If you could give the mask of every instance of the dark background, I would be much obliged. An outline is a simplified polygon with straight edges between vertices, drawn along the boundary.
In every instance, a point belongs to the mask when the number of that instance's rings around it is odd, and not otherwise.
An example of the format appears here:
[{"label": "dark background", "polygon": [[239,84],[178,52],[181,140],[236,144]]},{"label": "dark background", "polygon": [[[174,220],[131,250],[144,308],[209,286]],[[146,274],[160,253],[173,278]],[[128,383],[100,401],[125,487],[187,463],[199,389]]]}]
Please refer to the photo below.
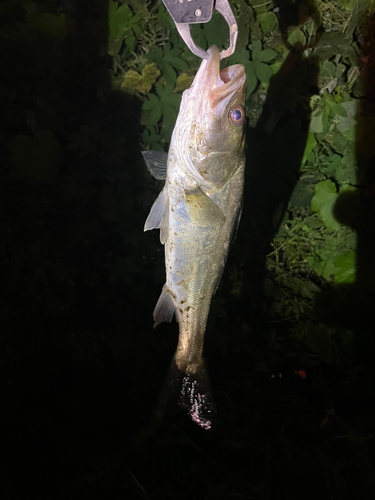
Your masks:
[{"label": "dark background", "polygon": [[[50,0],[39,5],[48,13],[68,13],[76,28],[60,39],[23,33],[17,23],[23,23],[26,9],[14,1],[2,8],[2,24],[7,24],[7,36],[0,37],[1,279],[0,317],[1,321],[1,447],[6,463],[0,483],[4,498],[65,498],[230,499],[375,499],[372,298],[359,310],[352,307],[348,320],[361,325],[354,348],[339,354],[331,365],[314,356],[298,339],[288,337],[288,325],[281,325],[276,339],[270,302],[263,295],[264,262],[275,227],[270,223],[281,202],[283,212],[297,180],[309,119],[304,105],[282,118],[274,135],[266,136],[262,128],[276,99],[282,99],[282,91],[294,83],[307,100],[316,89],[317,66],[314,60],[303,61],[298,53],[291,56],[293,71],[272,81],[259,126],[248,131],[248,168],[244,212],[219,293],[221,299],[214,301],[206,341],[206,358],[219,415],[213,430],[208,432],[197,427],[180,411],[159,418],[156,411],[159,396],[177,341],[176,323],[152,330],[152,311],[164,282],[163,251],[156,232],[143,234],[143,224],[156,192],[140,156],[140,103],[136,97],[111,90],[110,59],[105,50],[108,5],[103,1],[62,2]],[[282,129],[297,118],[302,125],[293,146],[282,141]],[[240,265],[244,278],[239,296],[233,299],[231,276]],[[25,137],[36,137],[38,130],[50,131],[29,149]],[[373,66],[368,68],[368,99],[373,99]],[[26,159],[14,166],[14,151],[28,151]],[[83,157],[73,145],[78,142],[88,145]],[[342,301],[340,293],[328,289],[330,300]],[[371,222],[372,198],[368,196],[366,215]],[[330,315],[329,321],[336,324],[341,314]],[[225,318],[220,310],[224,299]]]}]

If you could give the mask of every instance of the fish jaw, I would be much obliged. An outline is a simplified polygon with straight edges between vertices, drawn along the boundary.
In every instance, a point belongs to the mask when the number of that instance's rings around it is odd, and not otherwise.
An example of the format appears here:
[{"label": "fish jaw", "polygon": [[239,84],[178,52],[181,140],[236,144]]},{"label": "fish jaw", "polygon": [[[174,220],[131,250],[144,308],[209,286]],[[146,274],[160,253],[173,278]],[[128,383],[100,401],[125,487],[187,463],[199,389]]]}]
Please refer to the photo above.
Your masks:
[{"label": "fish jaw", "polygon": [[[208,51],[210,57],[202,62],[192,85],[184,94],[178,121],[176,125],[182,131],[181,138],[177,137],[177,141],[186,146],[181,149],[186,153],[180,159],[186,166],[195,179],[210,192],[221,189],[238,168],[239,160],[243,153],[244,147],[246,76],[243,65],[237,64],[220,70],[220,55],[217,46],[212,46]],[[241,118],[237,124],[232,122],[232,112],[239,114]]]},{"label": "fish jaw", "polygon": [[246,78],[244,66],[240,64],[230,66],[221,70],[220,67],[220,55],[219,50],[216,46],[212,46],[208,49],[209,57],[207,60],[203,60],[191,86],[185,93],[191,94],[199,93],[200,98],[198,101],[200,106],[206,101],[209,107],[213,109],[224,99],[228,98],[232,94],[238,90],[245,90],[244,86],[246,81]]}]

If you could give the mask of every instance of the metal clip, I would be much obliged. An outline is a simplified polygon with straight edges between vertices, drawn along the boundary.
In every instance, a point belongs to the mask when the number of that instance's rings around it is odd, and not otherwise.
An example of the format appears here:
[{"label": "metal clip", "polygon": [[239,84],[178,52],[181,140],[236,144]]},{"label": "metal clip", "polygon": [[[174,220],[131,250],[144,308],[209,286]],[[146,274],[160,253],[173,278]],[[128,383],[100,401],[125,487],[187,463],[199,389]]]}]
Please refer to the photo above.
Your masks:
[{"label": "metal clip", "polygon": [[209,21],[212,16],[212,11],[213,7],[224,17],[229,27],[229,34],[230,44],[229,48],[220,52],[220,58],[223,59],[232,55],[235,49],[238,35],[238,26],[229,4],[227,0],[163,0],[163,2],[174,21],[180,35],[193,54],[204,59],[208,59],[208,53],[197,45],[193,40],[190,31],[190,24],[204,23]]}]

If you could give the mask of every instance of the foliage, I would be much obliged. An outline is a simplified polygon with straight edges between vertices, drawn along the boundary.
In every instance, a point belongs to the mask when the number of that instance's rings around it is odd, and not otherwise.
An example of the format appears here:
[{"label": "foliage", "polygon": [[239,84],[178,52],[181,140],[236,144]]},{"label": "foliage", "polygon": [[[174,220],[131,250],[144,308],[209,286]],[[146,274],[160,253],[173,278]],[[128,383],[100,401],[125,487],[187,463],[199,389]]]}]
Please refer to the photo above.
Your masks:
[{"label": "foliage", "polygon": [[172,93],[174,88],[173,84],[168,84],[164,87],[160,83],[157,87],[157,95],[153,94],[149,94],[148,99],[143,105],[142,124],[151,126],[157,124],[162,119],[160,131],[161,139],[169,139],[173,129],[178,111],[181,98],[179,94]]},{"label": "foliage", "polygon": [[127,4],[119,5],[117,1],[109,0],[109,8],[108,21],[109,25],[108,42],[108,54],[112,56],[117,55],[123,42],[125,41],[126,45],[131,51],[135,48],[136,38],[141,32],[141,28],[140,24],[141,18],[140,14],[135,14]]},{"label": "foliage", "polygon": [[124,75],[121,84],[121,88],[128,89],[131,91],[136,91],[142,94],[148,94],[154,84],[158,78],[162,74],[158,68],[155,64],[151,63],[144,67],[141,74],[133,70],[128,70]]},{"label": "foliage", "polygon": [[263,33],[268,33],[273,31],[277,29],[278,25],[277,15],[273,12],[266,12],[264,13],[259,15],[258,20],[258,21]]},{"label": "foliage", "polygon": [[147,54],[147,58],[151,61],[154,61],[160,70],[165,80],[169,83],[175,83],[176,79],[176,74],[175,70],[183,71],[187,69],[187,65],[185,61],[181,59],[182,50],[178,48],[172,48],[170,44],[166,43],[162,48],[156,46],[153,51]]},{"label": "foliage", "polygon": [[277,54],[273,49],[266,49],[262,50],[262,45],[260,40],[257,40],[249,45],[250,52],[246,49],[235,53],[227,59],[230,64],[243,64],[245,68],[247,79],[247,99],[249,98],[256,88],[258,83],[268,84],[273,73],[272,69],[268,63],[272,62],[276,58]]},{"label": "foliage", "polygon": [[313,211],[317,212],[324,223],[327,229],[330,231],[337,229],[339,225],[333,214],[333,206],[336,200],[337,196],[336,189],[334,183],[329,180],[318,182],[315,187],[315,194],[311,202],[311,207]]}]

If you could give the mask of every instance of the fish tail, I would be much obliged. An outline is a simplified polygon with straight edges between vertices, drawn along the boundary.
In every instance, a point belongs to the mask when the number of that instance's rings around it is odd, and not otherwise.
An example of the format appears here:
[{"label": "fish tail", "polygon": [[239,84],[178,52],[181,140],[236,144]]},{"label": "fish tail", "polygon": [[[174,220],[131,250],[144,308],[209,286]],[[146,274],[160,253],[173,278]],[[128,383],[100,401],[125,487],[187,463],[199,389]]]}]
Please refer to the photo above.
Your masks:
[{"label": "fish tail", "polygon": [[212,428],[216,421],[216,408],[204,360],[202,359],[198,367],[194,363],[194,369],[192,369],[192,365],[186,364],[183,369],[178,368],[175,357],[173,357],[169,373],[161,393],[159,401],[159,415],[163,415],[170,411],[176,404],[184,410],[194,422],[204,429],[208,430]]}]

